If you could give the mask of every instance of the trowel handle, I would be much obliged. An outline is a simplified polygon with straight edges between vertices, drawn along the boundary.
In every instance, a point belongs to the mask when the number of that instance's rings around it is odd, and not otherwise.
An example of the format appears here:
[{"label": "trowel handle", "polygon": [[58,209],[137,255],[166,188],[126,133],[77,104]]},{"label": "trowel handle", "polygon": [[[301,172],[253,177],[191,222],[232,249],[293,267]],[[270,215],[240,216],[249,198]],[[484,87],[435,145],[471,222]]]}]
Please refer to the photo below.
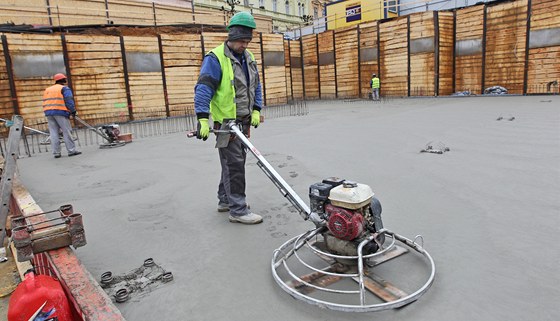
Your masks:
[{"label": "trowel handle", "polygon": [[[227,130],[219,130],[211,129],[210,128],[209,133],[231,133],[231,131]],[[190,138],[196,137],[196,130],[188,132],[187,133],[187,137]]]}]

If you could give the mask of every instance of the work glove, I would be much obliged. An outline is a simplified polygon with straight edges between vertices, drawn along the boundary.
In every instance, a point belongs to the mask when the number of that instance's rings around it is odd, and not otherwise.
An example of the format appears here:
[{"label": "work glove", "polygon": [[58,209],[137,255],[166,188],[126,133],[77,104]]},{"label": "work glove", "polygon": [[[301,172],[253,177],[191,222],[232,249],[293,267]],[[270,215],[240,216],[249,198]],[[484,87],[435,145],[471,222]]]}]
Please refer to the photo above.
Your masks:
[{"label": "work glove", "polygon": [[72,111],[74,112],[71,112],[72,117],[75,118],[77,114],[77,111]]},{"label": "work glove", "polygon": [[260,111],[256,110],[253,110],[251,116],[251,125],[257,128],[260,123]]},{"label": "work glove", "polygon": [[202,118],[198,120],[196,135],[197,139],[203,139],[203,141],[206,141],[209,135],[209,126],[208,119]]}]

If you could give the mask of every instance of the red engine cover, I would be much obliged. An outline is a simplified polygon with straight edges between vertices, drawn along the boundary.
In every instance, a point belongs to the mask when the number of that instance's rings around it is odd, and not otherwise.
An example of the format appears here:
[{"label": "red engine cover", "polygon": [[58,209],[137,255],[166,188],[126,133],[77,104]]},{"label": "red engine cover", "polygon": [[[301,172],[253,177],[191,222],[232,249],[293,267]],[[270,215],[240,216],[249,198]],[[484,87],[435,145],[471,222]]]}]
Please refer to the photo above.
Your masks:
[{"label": "red engine cover", "polygon": [[50,320],[65,321],[72,321],[71,313],[69,303],[61,284],[55,278],[45,275],[36,275],[32,272],[26,274],[24,281],[20,283],[12,294],[9,302],[8,313],[8,321]]},{"label": "red engine cover", "polygon": [[343,240],[352,240],[359,236],[363,232],[364,226],[364,220],[361,214],[342,208],[336,207],[330,204],[326,204],[325,210],[329,217],[328,223],[328,227],[331,233],[336,237]]}]

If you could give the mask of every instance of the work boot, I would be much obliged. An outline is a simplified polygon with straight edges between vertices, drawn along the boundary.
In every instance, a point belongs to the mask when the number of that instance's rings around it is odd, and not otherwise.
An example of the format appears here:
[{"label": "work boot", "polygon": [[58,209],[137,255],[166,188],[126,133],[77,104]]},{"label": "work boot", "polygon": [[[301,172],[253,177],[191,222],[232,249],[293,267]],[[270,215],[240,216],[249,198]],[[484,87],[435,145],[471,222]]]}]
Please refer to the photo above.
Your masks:
[{"label": "work boot", "polygon": [[[224,203],[220,202],[218,204],[217,211],[220,212],[228,212],[230,211],[229,204]],[[248,203],[247,205],[247,209],[250,209],[250,205]]]},{"label": "work boot", "polygon": [[219,202],[218,204],[217,211],[220,212],[228,212],[230,210],[229,205],[230,204]]},{"label": "work boot", "polygon": [[54,158],[60,158],[61,156],[61,154],[59,153],[55,153],[54,156]]},{"label": "work boot", "polygon": [[261,216],[250,212],[250,213],[247,214],[242,216],[234,216],[230,215],[229,217],[229,221],[233,223],[252,224],[258,224],[262,222],[263,220]]},{"label": "work boot", "polygon": [[68,155],[69,157],[78,155],[83,154],[79,151],[72,151],[74,152],[70,152]]}]

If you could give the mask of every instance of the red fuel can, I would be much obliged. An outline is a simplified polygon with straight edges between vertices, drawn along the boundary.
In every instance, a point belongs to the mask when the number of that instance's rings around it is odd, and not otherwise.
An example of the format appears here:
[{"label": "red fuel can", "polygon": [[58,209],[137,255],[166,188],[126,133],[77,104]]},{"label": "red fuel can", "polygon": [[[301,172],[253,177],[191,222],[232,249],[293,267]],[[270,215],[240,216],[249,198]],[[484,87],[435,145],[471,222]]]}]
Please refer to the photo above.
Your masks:
[{"label": "red fuel can", "polygon": [[25,280],[19,284],[11,296],[8,308],[8,321],[72,321],[71,313],[69,303],[65,293],[59,281],[50,276],[44,275],[35,275],[34,272],[28,272],[25,276]]}]

